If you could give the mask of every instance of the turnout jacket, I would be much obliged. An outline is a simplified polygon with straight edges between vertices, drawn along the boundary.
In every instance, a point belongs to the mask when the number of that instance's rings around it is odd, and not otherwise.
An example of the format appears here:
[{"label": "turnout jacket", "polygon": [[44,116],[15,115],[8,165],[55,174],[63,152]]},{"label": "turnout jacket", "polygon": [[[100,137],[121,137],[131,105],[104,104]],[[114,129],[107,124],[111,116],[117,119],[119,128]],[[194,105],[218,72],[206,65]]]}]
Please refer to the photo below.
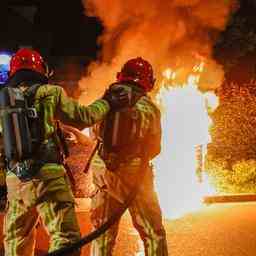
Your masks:
[{"label": "turnout jacket", "polygon": [[[43,127],[43,139],[42,143],[47,144],[48,140],[51,139],[56,131],[56,120],[60,119],[74,126],[79,127],[88,127],[93,125],[105,118],[106,115],[110,109],[110,107],[107,101],[102,99],[96,101],[88,106],[84,106],[80,104],[76,101],[68,97],[62,87],[56,85],[44,84],[39,87],[36,92],[34,99],[34,106],[39,114],[40,113],[43,112],[42,117],[43,119],[41,123]],[[59,164],[45,164],[38,173],[35,178],[43,179],[47,179],[56,178],[64,175],[65,171],[63,165]],[[6,173],[9,178],[16,176],[11,172]],[[2,167],[3,169],[3,162],[4,158],[1,157]],[[8,192],[12,195],[11,190],[9,186]],[[14,187],[8,182],[14,189],[13,192],[17,194]],[[3,156],[3,150],[0,155]]]},{"label": "turnout jacket", "polygon": [[[113,171],[109,171],[107,167],[108,163],[107,162],[112,160],[112,157],[108,160],[101,158],[97,152],[92,161],[91,168],[93,175],[93,181],[95,188],[94,193],[104,190],[113,197],[120,202],[124,202],[130,192],[130,190],[136,183],[139,172],[143,171],[147,171],[143,183],[144,190],[148,190],[147,186],[152,187],[153,175],[151,166],[149,161],[161,152],[161,114],[159,109],[153,102],[149,96],[144,96],[138,100],[134,107],[140,116],[141,120],[141,132],[143,136],[146,136],[146,144],[144,145],[145,154],[149,156],[147,160],[135,156],[120,163],[117,169]],[[141,170],[142,161],[146,161],[148,162],[143,164],[145,169]],[[118,158],[118,153],[113,158]],[[99,132],[96,128],[96,133]]]}]

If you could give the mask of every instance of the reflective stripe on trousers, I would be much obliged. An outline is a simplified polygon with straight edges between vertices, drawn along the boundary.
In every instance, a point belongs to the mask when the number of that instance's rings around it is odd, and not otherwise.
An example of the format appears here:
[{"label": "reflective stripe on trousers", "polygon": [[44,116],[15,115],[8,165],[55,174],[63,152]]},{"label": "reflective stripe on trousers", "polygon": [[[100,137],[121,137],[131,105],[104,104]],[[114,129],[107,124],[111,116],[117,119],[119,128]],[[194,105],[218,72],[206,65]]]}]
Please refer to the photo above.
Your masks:
[{"label": "reflective stripe on trousers", "polygon": [[[46,201],[33,208],[28,210],[20,200],[12,200],[9,205],[9,208],[4,220],[4,231],[5,235],[4,239],[5,251],[5,256],[33,256],[34,254],[36,230],[36,225],[40,216],[50,236],[50,245],[49,252],[63,247],[69,243],[78,241],[80,238],[80,233],[75,214],[73,202],[56,202]],[[72,254],[77,256],[81,254],[79,252]]]},{"label": "reflective stripe on trousers", "polygon": [[[161,212],[156,194],[153,188],[153,182],[150,190],[148,187],[146,192],[141,190],[134,201],[129,208],[129,211],[131,215],[133,224],[139,233],[142,240],[143,240],[146,256],[168,256],[167,244],[165,231],[162,222]],[[91,217],[92,223],[95,229],[107,221],[108,218],[114,214],[116,210],[120,207],[120,203],[112,197],[111,197],[107,191],[99,190],[97,194],[92,199],[92,208]],[[91,256],[110,256],[112,255],[118,231],[119,221],[116,224],[92,243]]]}]

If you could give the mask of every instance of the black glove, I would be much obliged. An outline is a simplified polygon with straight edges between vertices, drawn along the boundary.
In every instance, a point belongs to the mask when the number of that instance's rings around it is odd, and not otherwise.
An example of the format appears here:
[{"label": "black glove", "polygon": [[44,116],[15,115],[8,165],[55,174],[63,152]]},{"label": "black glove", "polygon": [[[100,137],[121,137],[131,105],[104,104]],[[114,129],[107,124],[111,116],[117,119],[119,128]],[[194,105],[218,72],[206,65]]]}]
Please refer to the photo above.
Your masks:
[{"label": "black glove", "polygon": [[131,106],[132,90],[128,90],[128,89],[122,86],[117,86],[117,85],[115,86],[111,86],[110,88],[106,90],[104,95],[103,98],[104,99],[108,102],[112,110],[116,110]]},{"label": "black glove", "polygon": [[145,92],[136,86],[128,85],[130,86],[124,86],[117,83],[110,85],[110,87],[106,91],[103,97],[103,99],[107,100],[109,103],[112,110],[118,110],[120,109],[134,106],[139,99],[144,95],[145,95]]}]

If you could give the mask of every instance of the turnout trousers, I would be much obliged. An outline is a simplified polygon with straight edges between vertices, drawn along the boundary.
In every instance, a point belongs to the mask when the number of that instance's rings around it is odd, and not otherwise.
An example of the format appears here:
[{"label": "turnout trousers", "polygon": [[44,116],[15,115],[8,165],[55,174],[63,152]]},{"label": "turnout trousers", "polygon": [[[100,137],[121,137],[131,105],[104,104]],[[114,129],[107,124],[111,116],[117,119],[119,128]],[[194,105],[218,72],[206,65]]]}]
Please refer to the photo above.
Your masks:
[{"label": "turnout trousers", "polygon": [[[50,237],[50,245],[49,252],[59,249],[67,245],[80,239],[80,233],[78,224],[75,213],[74,204],[74,199],[63,166],[52,165],[45,168],[38,176],[27,182],[22,182],[13,174],[7,175],[8,196],[9,206],[4,221],[4,247],[6,256],[34,256],[36,230],[36,226],[40,217]],[[80,256],[80,250],[71,255]]]},{"label": "turnout trousers", "polygon": [[[125,201],[129,194],[133,184],[138,184],[136,180],[138,176],[138,171],[146,171],[143,181],[139,182],[140,187],[137,196],[128,209],[134,226],[138,232],[144,244],[145,256],[168,256],[166,234],[162,222],[162,216],[156,192],[154,191],[153,176],[152,168],[147,164],[147,170],[139,170],[139,159],[127,164],[128,163],[121,165],[115,172],[111,172],[105,169],[100,163],[100,158],[97,156],[92,165],[93,177],[96,188],[95,193],[92,198],[91,219],[93,226],[96,229],[104,223],[120,208],[121,204]],[[91,256],[111,256],[112,254],[118,232],[119,220],[111,227],[111,228],[92,243],[91,252]]]}]

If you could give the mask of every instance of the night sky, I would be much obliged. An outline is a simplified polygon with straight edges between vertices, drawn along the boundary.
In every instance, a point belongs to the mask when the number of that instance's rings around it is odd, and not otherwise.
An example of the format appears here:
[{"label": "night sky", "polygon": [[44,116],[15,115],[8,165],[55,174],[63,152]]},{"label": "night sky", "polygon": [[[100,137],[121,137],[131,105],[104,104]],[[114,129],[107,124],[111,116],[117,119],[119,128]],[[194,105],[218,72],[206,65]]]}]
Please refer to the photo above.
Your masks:
[{"label": "night sky", "polygon": [[97,39],[103,29],[99,20],[94,17],[87,17],[82,4],[80,0],[65,1],[41,0],[7,0],[9,1],[0,0],[0,20],[1,24],[0,45],[0,51],[14,52],[21,47],[26,46],[31,47],[39,51],[47,61],[50,67],[54,68],[55,74],[52,82],[57,83],[64,86],[70,96],[77,97],[77,84],[82,75],[86,72],[86,66],[91,60],[96,59],[97,53],[99,49],[97,45]]},{"label": "night sky", "polygon": [[45,55],[55,56],[72,55],[85,55],[91,57],[95,57],[97,49],[96,43],[97,37],[101,32],[102,28],[99,21],[93,17],[88,17],[84,15],[84,10],[80,0],[62,1],[42,0],[44,1],[30,0],[25,1],[17,0],[9,0],[0,10],[1,24],[5,26],[1,26],[1,32],[0,49],[7,49],[16,50],[19,46],[30,45],[44,52]]}]

